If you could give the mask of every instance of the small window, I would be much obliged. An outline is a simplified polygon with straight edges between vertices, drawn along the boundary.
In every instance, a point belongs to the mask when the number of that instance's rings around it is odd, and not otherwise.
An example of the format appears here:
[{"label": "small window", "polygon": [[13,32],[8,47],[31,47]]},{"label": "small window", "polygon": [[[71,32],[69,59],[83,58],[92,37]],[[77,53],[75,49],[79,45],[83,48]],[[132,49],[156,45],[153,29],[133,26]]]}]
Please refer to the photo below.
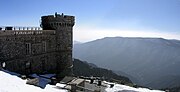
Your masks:
[{"label": "small window", "polygon": [[4,68],[6,67],[6,63],[4,61],[2,64],[3,69]]},{"label": "small window", "polygon": [[25,47],[26,49],[26,55],[32,54],[31,53],[31,44],[30,43],[26,43]]},{"label": "small window", "polygon": [[46,52],[46,42],[44,40],[42,43],[42,52]]},{"label": "small window", "polygon": [[26,62],[26,67],[29,67],[30,66],[30,62]]}]

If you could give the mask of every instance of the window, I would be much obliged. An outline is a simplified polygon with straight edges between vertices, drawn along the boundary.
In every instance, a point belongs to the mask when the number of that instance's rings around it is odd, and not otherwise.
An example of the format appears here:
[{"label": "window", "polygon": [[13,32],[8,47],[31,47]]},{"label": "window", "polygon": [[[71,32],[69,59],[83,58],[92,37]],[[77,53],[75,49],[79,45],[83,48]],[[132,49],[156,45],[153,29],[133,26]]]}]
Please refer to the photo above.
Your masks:
[{"label": "window", "polygon": [[30,43],[26,43],[25,47],[26,49],[26,55],[32,54],[31,53],[31,44]]},{"label": "window", "polygon": [[44,56],[45,57],[41,57],[41,61],[42,71],[44,72],[48,71],[47,66],[48,66],[47,63],[48,57]]},{"label": "window", "polygon": [[26,62],[26,67],[29,67],[30,66],[30,62]]},{"label": "window", "polygon": [[2,64],[3,69],[4,68],[6,67],[6,63],[4,61]]},{"label": "window", "polygon": [[44,40],[42,43],[42,52],[46,52],[46,42]]},{"label": "window", "polygon": [[25,61],[25,73],[27,74],[31,73],[31,62],[29,61]]}]

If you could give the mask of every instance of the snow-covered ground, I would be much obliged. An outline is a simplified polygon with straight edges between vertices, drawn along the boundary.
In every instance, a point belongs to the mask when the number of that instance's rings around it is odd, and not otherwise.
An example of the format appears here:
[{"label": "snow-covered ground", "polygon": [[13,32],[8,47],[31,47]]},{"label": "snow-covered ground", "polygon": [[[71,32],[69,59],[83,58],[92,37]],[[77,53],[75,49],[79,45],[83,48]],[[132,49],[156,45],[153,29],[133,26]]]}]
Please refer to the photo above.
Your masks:
[{"label": "snow-covered ground", "polygon": [[[46,85],[45,89],[40,89],[42,88],[38,87],[31,85],[27,85],[26,82],[28,80],[23,80],[20,78],[16,76],[11,75],[2,71],[0,71],[0,92],[69,92],[66,90],[56,88],[56,86],[54,85]],[[62,83],[61,87],[65,86],[63,84]]]},{"label": "snow-covered ground", "polygon": [[[65,86],[64,84],[60,84],[58,83],[55,85],[50,85],[48,84],[43,90],[42,88],[31,85],[27,85],[26,82],[28,80],[23,80],[20,78],[16,76],[18,75],[14,74],[12,76],[12,73],[10,74],[3,71],[0,71],[0,92],[68,92],[68,91],[64,89],[60,89],[60,87],[64,87]],[[162,91],[155,90],[151,90],[144,88],[135,88],[119,84],[114,84],[114,87],[112,88],[109,87],[109,85],[107,87],[105,90],[107,91],[105,92],[164,92]],[[113,83],[106,82],[106,84],[107,84],[111,84]]]},{"label": "snow-covered ground", "polygon": [[[136,88],[130,87],[125,85],[115,84],[113,88],[108,87],[107,89],[106,87],[106,91],[109,92],[166,92],[164,91],[156,90],[152,90],[145,88]],[[108,82],[107,81],[107,83],[108,83]],[[112,84],[112,83],[111,82],[111,84]]]}]

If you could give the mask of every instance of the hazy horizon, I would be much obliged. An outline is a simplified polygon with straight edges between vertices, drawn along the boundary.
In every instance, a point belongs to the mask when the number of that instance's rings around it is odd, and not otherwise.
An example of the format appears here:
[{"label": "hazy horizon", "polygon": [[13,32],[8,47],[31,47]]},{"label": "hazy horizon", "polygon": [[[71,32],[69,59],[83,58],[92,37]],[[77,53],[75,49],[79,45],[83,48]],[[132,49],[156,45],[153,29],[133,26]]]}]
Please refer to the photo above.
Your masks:
[{"label": "hazy horizon", "polygon": [[166,32],[159,33],[157,32],[151,32],[135,31],[115,31],[117,30],[109,31],[104,30],[106,31],[97,30],[99,31],[95,30],[97,31],[91,31],[89,30],[87,34],[86,31],[83,31],[79,30],[78,32],[74,32],[73,41],[83,42],[87,42],[92,41],[99,39],[102,39],[106,37],[129,37],[136,38],[136,37],[140,38],[138,37],[143,38],[161,38],[171,40],[180,40],[180,35],[173,33],[175,34],[170,34]]}]

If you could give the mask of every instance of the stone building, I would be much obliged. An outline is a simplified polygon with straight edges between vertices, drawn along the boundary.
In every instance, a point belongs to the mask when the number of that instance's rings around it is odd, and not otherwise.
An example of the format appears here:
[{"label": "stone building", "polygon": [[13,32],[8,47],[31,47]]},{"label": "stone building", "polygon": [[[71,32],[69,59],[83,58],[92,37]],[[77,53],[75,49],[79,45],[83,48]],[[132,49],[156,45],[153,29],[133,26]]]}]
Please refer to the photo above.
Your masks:
[{"label": "stone building", "polygon": [[75,23],[75,17],[62,14],[62,15],[55,13],[55,15],[42,16],[41,19],[41,28],[39,27],[5,27],[1,27],[0,30],[0,62],[5,62],[6,66],[5,68],[8,70],[16,72],[23,74],[40,73],[55,73],[64,75],[68,73],[70,73],[70,71],[73,65],[72,64],[72,35],[73,27]]}]

